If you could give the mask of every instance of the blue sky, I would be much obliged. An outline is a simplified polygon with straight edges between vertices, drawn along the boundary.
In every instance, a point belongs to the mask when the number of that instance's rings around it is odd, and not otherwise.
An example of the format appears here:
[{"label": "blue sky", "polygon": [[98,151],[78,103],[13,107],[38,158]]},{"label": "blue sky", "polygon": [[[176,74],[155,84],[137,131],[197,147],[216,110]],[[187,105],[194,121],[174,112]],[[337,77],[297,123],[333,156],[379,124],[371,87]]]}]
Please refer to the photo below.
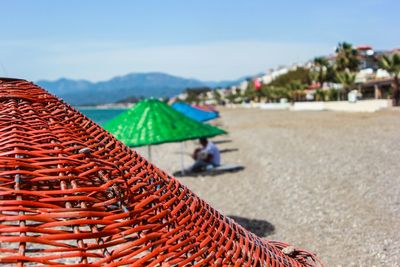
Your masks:
[{"label": "blue sky", "polygon": [[369,44],[378,49],[388,49],[400,47],[400,30],[398,16],[400,1],[382,0],[345,1],[287,0],[276,1],[248,0],[196,0],[97,1],[91,0],[82,1],[18,0],[0,0],[1,13],[0,18],[0,76],[11,76],[33,80],[65,77],[97,81],[132,72],[161,71],[176,75],[207,80],[235,79],[246,75],[264,72],[273,67],[305,61],[319,55],[332,53],[335,45],[340,41],[348,41],[354,44]]}]

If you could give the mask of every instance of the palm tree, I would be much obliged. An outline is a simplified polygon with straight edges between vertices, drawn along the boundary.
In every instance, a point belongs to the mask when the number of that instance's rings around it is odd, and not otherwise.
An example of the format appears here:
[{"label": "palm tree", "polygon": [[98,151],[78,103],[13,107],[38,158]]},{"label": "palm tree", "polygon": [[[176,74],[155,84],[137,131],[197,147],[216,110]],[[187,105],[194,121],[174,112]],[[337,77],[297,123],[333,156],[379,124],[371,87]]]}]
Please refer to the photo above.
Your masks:
[{"label": "palm tree", "polygon": [[329,64],[328,60],[324,57],[315,57],[313,61],[315,67],[318,74],[317,79],[320,84],[321,88],[323,85],[323,84],[326,80],[327,76],[327,72],[329,65]]},{"label": "palm tree", "polygon": [[319,73],[317,71],[311,70],[310,70],[308,74],[308,78],[310,82],[310,84],[312,84],[318,82],[319,78]]},{"label": "palm tree", "polygon": [[337,48],[336,49],[336,62],[337,70],[341,71],[345,71],[347,69],[351,71],[357,71],[359,66],[358,50],[354,48],[353,48],[351,44],[346,42],[341,42],[343,43],[339,43]]},{"label": "palm tree", "polygon": [[290,81],[285,87],[287,91],[287,95],[289,96],[291,101],[294,102],[300,99],[297,99],[302,95],[304,90],[306,87],[305,83],[304,85],[300,80],[292,80],[294,81]]},{"label": "palm tree", "polygon": [[337,71],[336,74],[336,78],[339,83],[342,84],[343,89],[347,97],[347,94],[350,90],[354,88],[356,75],[355,73],[350,71],[347,69],[344,71]]},{"label": "palm tree", "polygon": [[392,96],[393,106],[397,106],[399,105],[400,95],[399,81],[400,67],[400,55],[399,53],[395,53],[390,57],[386,55],[383,55],[379,60],[379,67],[385,70],[393,77],[392,92]]},{"label": "palm tree", "polygon": [[278,101],[282,98],[284,98],[288,99],[290,96],[287,88],[282,86],[275,86],[273,87],[272,88],[272,95],[275,101]]},{"label": "palm tree", "polygon": [[220,93],[219,91],[220,89],[218,88],[216,89],[214,89],[213,92],[213,98],[217,104],[220,104],[221,102],[221,98],[222,98]]},{"label": "palm tree", "polygon": [[263,84],[260,91],[261,91],[262,95],[265,97],[267,102],[271,101],[272,99],[272,86],[265,84]]}]

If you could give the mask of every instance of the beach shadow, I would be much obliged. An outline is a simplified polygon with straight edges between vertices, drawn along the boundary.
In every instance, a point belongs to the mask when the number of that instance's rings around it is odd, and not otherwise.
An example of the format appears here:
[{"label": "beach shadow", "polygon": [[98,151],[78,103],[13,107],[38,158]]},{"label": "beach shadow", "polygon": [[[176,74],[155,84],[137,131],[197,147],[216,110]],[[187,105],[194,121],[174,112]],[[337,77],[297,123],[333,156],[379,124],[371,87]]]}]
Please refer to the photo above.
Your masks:
[{"label": "beach shadow", "polygon": [[[221,153],[226,153],[239,151],[239,149],[237,148],[227,148],[225,149],[220,149],[220,153],[223,154]],[[192,154],[190,153],[185,152],[184,155],[187,156],[191,157],[192,159]],[[180,151],[176,151],[172,153],[176,154],[180,154],[178,155],[183,154]]]},{"label": "beach shadow", "polygon": [[269,222],[265,220],[251,219],[246,218],[237,216],[233,216],[229,215],[228,217],[229,217],[246,229],[260,237],[265,237],[274,233],[275,231],[275,226]]},{"label": "beach shadow", "polygon": [[195,177],[214,176],[218,176],[227,173],[233,173],[241,171],[245,169],[245,167],[243,166],[238,166],[234,169],[230,170],[225,170],[217,171],[215,170],[211,171],[193,172],[184,172],[186,173],[182,174],[181,170],[173,172],[173,176],[176,177],[184,178],[187,177]]},{"label": "beach shadow", "polygon": [[239,151],[239,149],[237,148],[228,148],[226,149],[222,149],[221,148],[220,153],[224,153],[233,152]]},{"label": "beach shadow", "polygon": [[228,143],[232,142],[232,140],[226,139],[224,140],[213,140],[212,142],[215,144],[219,144]]}]

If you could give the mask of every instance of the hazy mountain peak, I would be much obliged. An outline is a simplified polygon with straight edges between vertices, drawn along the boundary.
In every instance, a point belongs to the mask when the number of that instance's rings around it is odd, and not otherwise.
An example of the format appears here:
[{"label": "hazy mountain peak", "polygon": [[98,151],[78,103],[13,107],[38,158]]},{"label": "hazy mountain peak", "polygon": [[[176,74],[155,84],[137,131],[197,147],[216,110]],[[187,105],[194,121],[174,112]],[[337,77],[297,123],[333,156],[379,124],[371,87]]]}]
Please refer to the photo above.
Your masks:
[{"label": "hazy mountain peak", "polygon": [[191,87],[202,87],[206,86],[213,87],[219,87],[229,85],[237,81],[224,81],[220,82],[206,81],[184,78],[160,72],[148,72],[144,73],[131,73],[124,75],[114,77],[106,81],[92,82],[85,80],[76,80],[65,78],[61,78],[55,81],[41,80],[36,83],[51,92],[62,98],[73,105],[97,104],[114,102],[129,97],[170,97],[179,94],[185,89]]}]

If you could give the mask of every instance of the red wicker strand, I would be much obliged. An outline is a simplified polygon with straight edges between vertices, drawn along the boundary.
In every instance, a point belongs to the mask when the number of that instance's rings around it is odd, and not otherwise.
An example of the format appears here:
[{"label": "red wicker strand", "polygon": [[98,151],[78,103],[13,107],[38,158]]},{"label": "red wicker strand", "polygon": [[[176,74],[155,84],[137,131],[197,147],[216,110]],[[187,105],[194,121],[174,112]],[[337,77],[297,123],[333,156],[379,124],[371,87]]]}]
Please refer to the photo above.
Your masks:
[{"label": "red wicker strand", "polygon": [[125,146],[100,127],[65,103],[34,84],[23,80],[0,79],[0,263],[19,266],[213,266],[319,266],[319,260],[312,254],[296,248],[289,256],[282,251],[288,244],[260,239],[237,224],[232,219],[223,216],[174,179],[148,162],[134,151]]}]

